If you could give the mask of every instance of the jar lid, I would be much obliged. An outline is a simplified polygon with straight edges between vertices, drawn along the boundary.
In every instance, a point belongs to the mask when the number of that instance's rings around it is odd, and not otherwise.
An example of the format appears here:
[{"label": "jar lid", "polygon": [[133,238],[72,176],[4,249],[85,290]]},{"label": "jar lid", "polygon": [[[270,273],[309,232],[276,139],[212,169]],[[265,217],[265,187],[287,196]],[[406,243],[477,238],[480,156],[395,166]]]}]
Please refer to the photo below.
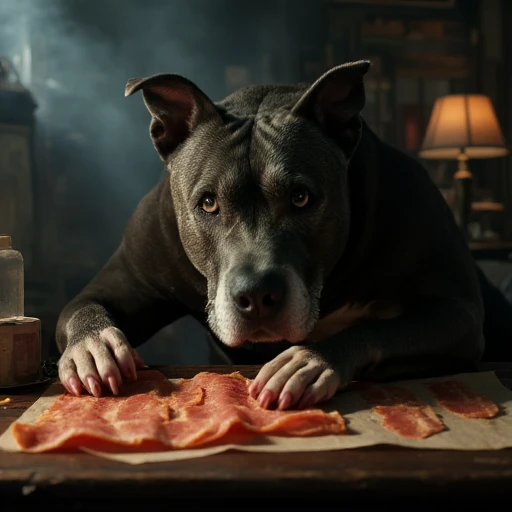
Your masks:
[{"label": "jar lid", "polygon": [[10,236],[6,235],[0,235],[0,250],[11,249],[12,247],[12,241]]}]

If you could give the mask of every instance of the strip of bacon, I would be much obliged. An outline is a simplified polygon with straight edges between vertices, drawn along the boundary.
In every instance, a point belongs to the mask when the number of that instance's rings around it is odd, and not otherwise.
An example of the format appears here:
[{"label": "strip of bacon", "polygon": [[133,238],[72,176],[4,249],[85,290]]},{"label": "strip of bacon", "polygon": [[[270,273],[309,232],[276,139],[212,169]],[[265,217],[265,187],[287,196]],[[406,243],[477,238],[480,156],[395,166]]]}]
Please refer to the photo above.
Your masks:
[{"label": "strip of bacon", "polygon": [[347,434],[344,419],[337,411],[326,413],[320,409],[309,409],[297,411],[283,411],[263,409],[250,395],[248,391],[250,380],[237,373],[226,375],[202,372],[191,380],[205,391],[204,406],[198,407],[186,408],[179,412],[180,420],[195,425],[195,429],[181,429],[177,422],[167,423],[168,436],[173,439],[173,446],[181,448],[189,448],[199,446],[225,437],[229,432],[234,430],[273,435],[292,436],[318,436],[330,434]]},{"label": "strip of bacon", "polygon": [[[99,450],[115,451],[125,446],[146,450],[156,449],[166,442],[165,433],[162,428],[163,424],[171,419],[171,411],[169,405],[169,398],[177,388],[158,371],[145,371],[139,373],[137,381],[123,383],[120,396],[106,396],[99,398],[87,395],[77,397],[67,394],[63,395],[56,400],[52,406],[33,423],[27,424],[15,423],[12,428],[13,434],[21,449],[31,452],[39,452],[75,449],[79,446],[85,446]],[[188,385],[178,396],[174,395],[174,400],[179,399],[181,406],[202,402],[203,394],[202,390]]]},{"label": "strip of bacon", "polygon": [[495,417],[499,412],[499,407],[483,395],[477,392],[468,385],[460,381],[452,380],[431,382],[427,386],[434,395],[441,406],[448,411],[465,418],[482,418],[489,419]]},{"label": "strip of bacon", "polygon": [[432,408],[427,404],[418,400],[412,392],[398,386],[387,384],[377,385],[369,384],[361,387],[361,395],[372,407],[374,411],[382,417],[382,424],[386,429],[406,438],[420,440],[431,436],[444,430],[444,426]]},{"label": "strip of bacon", "polygon": [[304,436],[346,433],[345,423],[339,412],[326,413],[319,409],[311,409],[299,411],[274,411],[262,409],[256,400],[251,398],[248,391],[250,381],[237,373],[222,375],[203,372],[190,379],[183,379],[176,383],[169,382],[160,372],[150,370],[140,372],[137,381],[124,383],[121,395],[97,398],[90,396],[75,397],[67,394],[59,397],[53,405],[32,424],[15,423],[12,428],[13,435],[21,449],[28,452],[66,451],[76,449],[81,446],[100,451],[122,452],[193,448],[218,440],[230,443],[230,434],[249,433],[294,436]]}]

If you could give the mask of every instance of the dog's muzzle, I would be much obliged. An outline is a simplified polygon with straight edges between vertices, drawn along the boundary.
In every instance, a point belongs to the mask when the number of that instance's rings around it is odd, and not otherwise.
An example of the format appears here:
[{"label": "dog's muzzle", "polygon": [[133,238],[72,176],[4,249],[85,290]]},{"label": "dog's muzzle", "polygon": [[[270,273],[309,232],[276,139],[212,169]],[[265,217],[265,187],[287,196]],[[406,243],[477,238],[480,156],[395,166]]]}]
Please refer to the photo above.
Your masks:
[{"label": "dog's muzzle", "polygon": [[244,320],[248,321],[255,324],[268,322],[274,320],[284,308],[287,298],[287,287],[286,278],[284,274],[280,269],[276,268],[267,269],[263,271],[255,271],[246,266],[233,273],[229,285],[229,290],[230,296],[236,310]]},{"label": "dog's muzzle", "polygon": [[321,287],[317,284],[309,289],[295,270],[287,266],[268,265],[256,267],[250,264],[242,264],[234,267],[220,276],[215,295],[208,312],[208,321],[211,328],[218,338],[227,345],[234,347],[246,342],[274,342],[285,340],[295,344],[304,339],[312,328],[318,317],[318,298]]}]

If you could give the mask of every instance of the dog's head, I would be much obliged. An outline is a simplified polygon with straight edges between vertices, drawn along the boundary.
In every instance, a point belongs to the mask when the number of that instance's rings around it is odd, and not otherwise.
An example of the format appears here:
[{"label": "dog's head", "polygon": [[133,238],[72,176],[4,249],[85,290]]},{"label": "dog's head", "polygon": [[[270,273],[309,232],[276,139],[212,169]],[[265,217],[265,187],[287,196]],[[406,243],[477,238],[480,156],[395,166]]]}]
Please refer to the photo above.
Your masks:
[{"label": "dog's head", "polygon": [[324,280],[341,256],[348,238],[350,215],[347,185],[347,167],[361,136],[360,112],[365,100],[363,77],[370,65],[366,60],[335,67],[310,86],[255,86],[241,89],[216,105],[188,79],[175,75],[162,75],[130,80],[126,87],[126,96],[142,89],[145,103],[152,117],[150,135],[156,149],[166,165],[182,244],[193,265],[206,278],[208,285],[208,316],[211,329],[227,346],[238,346],[245,342],[303,341],[318,320],[319,300]]}]

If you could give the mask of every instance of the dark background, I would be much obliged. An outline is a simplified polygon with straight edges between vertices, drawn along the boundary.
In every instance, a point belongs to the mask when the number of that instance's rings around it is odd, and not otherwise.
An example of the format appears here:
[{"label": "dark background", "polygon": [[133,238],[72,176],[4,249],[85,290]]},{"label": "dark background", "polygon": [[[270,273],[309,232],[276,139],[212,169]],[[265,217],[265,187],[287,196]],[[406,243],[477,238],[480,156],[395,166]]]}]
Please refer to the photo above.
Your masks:
[{"label": "dark background", "polygon": [[[330,67],[348,60],[370,58],[374,64],[367,81],[368,104],[363,115],[383,139],[412,154],[417,152],[435,97],[452,92],[482,92],[492,97],[506,140],[512,141],[512,3],[507,0],[330,2],[302,0],[0,0],[0,53],[12,61],[24,86],[37,105],[33,113],[33,130],[28,136],[31,159],[30,178],[8,178],[0,156],[0,199],[0,232],[8,232],[26,260],[26,314],[42,318],[45,353],[56,355],[53,336],[59,310],[87,283],[117,247],[125,225],[138,201],[159,179],[163,167],[148,137],[149,116],[140,97],[123,98],[126,79],[164,72],[180,73],[193,81],[214,100],[220,100],[240,84],[312,81]],[[165,330],[141,349],[149,363],[204,363],[218,360],[205,349],[202,331],[187,319]],[[503,241],[512,239],[512,165],[509,157],[500,160],[470,163],[475,173],[477,195],[483,201],[494,201],[504,205],[492,235]],[[448,200],[455,162],[425,162]],[[6,126],[17,124],[12,118],[0,120]],[[501,283],[509,270],[504,270],[498,279]],[[11,205],[9,219],[4,205]]]}]

